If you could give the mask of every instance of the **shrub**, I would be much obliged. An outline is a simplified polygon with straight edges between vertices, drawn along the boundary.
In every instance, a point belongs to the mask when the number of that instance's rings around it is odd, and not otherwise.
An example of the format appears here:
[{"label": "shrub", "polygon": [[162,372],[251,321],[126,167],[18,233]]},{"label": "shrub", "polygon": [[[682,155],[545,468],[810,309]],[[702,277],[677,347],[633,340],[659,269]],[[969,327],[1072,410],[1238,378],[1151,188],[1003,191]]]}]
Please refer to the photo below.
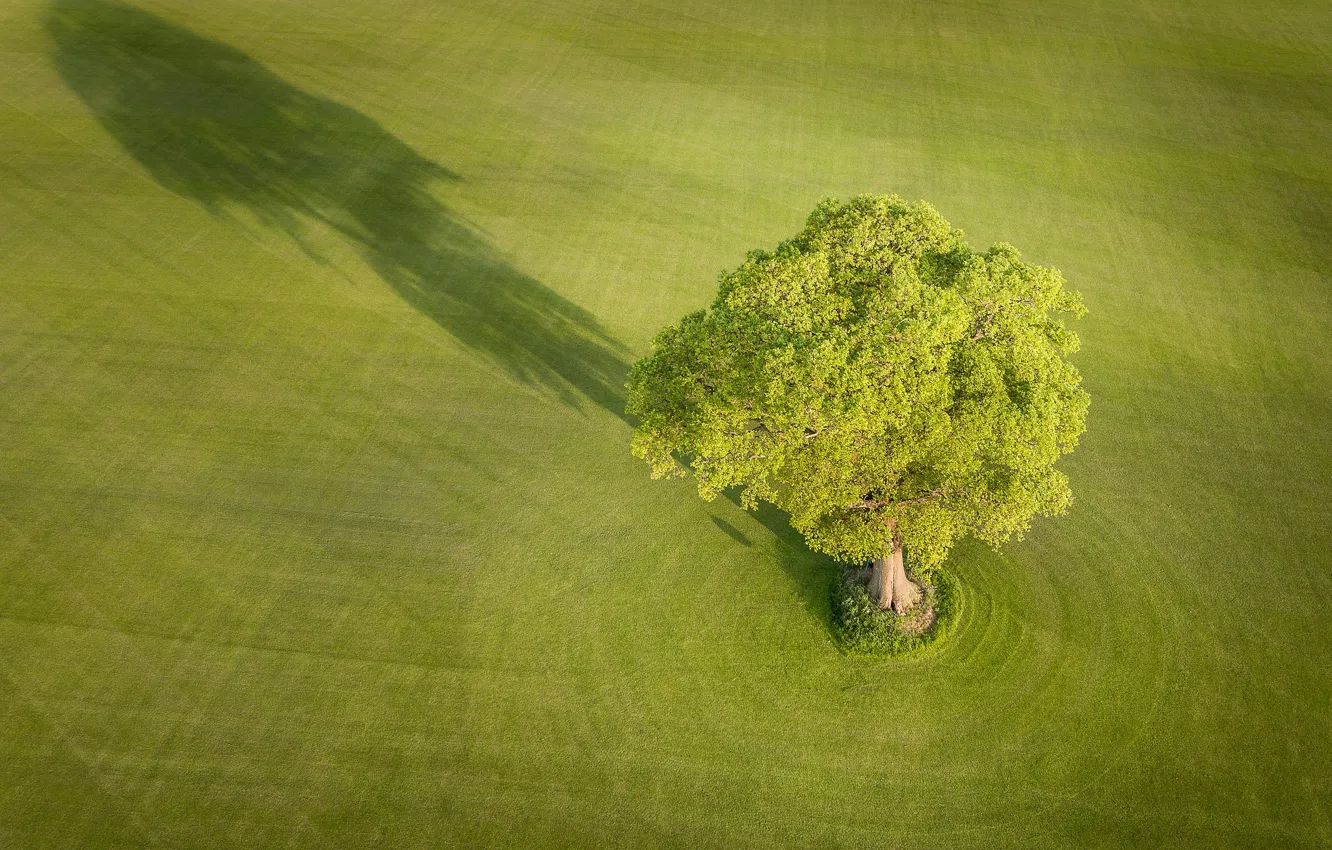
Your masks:
[{"label": "shrub", "polygon": [[866,572],[862,567],[845,571],[833,591],[833,608],[834,628],[840,647],[849,654],[881,656],[902,656],[916,652],[943,639],[953,625],[960,606],[959,590],[956,581],[946,572],[939,570],[927,577],[911,577],[922,584],[922,599],[906,614],[898,615],[889,609],[881,609],[866,590]]}]

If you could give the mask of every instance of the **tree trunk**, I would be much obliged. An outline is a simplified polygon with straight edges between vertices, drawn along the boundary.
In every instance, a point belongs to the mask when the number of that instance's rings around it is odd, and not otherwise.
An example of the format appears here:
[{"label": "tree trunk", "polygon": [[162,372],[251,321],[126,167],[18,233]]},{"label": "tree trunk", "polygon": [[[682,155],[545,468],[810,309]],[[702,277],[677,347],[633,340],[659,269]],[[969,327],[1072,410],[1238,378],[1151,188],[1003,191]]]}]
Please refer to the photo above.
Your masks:
[{"label": "tree trunk", "polygon": [[909,610],[920,598],[920,589],[907,578],[904,567],[903,549],[899,542],[893,541],[886,548],[884,555],[874,561],[869,587],[870,595],[877,600],[881,609],[892,608],[899,616]]}]

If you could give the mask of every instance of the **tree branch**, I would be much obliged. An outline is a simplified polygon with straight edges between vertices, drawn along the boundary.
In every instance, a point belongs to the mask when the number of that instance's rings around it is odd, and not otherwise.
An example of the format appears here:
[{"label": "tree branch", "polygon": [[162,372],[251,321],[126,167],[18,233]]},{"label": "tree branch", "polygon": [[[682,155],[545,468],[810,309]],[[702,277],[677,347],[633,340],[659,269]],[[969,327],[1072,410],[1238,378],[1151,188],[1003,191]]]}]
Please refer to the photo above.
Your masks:
[{"label": "tree branch", "polygon": [[909,499],[893,501],[870,499],[864,499],[846,506],[846,510],[866,510],[873,511],[888,507],[900,507],[924,502],[936,497],[946,495],[949,488],[945,487],[940,487]]}]

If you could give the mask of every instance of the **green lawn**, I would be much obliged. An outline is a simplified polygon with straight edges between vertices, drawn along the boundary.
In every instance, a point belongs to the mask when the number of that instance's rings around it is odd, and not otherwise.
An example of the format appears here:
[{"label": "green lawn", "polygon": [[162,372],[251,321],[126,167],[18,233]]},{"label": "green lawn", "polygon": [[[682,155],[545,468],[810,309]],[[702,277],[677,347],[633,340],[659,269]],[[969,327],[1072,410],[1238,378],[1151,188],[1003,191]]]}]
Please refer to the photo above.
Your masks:
[{"label": "green lawn", "polygon": [[[98,0],[0,3],[0,846],[18,848],[686,847],[1332,847],[1332,6],[1321,0],[1274,9],[1248,3],[821,2],[568,0],[145,0],[136,8]],[[796,231],[817,198],[865,191],[928,199],[979,246],[1002,238],[1064,273],[1090,306],[1077,359],[1093,401],[1088,434],[1068,463],[1077,503],[999,555],[965,544],[951,558],[966,602],[955,634],[937,655],[907,663],[842,657],[829,640],[827,591],[837,567],[806,550],[779,515],[698,500],[690,482],[650,482],[618,414],[624,370],[661,326],[711,301],[718,271]]]}]

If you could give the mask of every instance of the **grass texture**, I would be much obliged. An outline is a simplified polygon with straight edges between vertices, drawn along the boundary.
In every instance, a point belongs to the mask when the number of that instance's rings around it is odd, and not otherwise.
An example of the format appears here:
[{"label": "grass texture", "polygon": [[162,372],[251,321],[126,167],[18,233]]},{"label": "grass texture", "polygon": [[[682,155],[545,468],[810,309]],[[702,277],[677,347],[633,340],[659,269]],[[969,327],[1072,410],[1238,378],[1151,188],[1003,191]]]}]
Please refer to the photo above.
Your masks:
[{"label": "grass texture", "polygon": [[[1332,845],[1332,521],[1332,8],[1325,3],[960,1],[931,3],[567,0],[142,0],[8,0],[0,19],[0,846],[29,848],[684,847],[1315,847]],[[1000,554],[963,544],[950,561],[964,605],[946,646],[912,662],[842,656],[827,625],[836,566],[806,550],[777,513],[699,501],[688,482],[650,482],[618,413],[625,369],[660,327],[712,299],[717,271],[795,232],[818,198],[866,191],[928,199],[979,246],[1002,238],[1064,273],[1090,306],[1078,362],[1093,400],[1088,436],[1068,462],[1076,506]]]}]

